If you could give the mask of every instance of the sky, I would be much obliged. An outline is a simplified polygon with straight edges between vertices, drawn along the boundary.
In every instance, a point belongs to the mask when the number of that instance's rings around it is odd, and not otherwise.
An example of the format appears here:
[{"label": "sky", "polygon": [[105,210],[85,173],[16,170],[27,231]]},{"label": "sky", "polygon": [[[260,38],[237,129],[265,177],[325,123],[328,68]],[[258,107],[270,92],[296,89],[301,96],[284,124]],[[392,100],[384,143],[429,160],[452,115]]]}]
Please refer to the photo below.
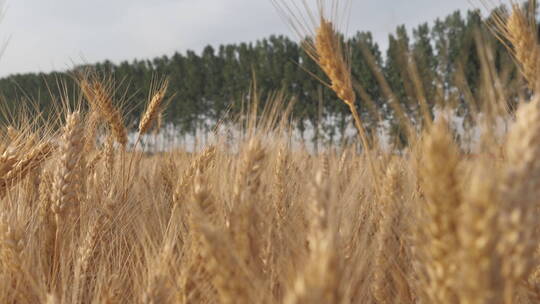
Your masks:
[{"label": "sky", "polygon": [[[293,33],[274,8],[270,0],[6,0],[4,16],[0,23],[0,44],[5,45],[5,50],[0,59],[0,76],[17,73],[65,70],[82,63],[94,63],[108,59],[116,63],[124,60],[145,59],[190,49],[200,51],[204,46],[253,41],[275,34],[284,34],[294,37]],[[371,31],[383,48],[388,35],[400,24],[405,24],[409,29],[421,23],[445,16],[458,9],[465,10],[473,8],[472,3],[481,1],[477,0],[352,0],[348,32],[353,33],[359,30]]]}]

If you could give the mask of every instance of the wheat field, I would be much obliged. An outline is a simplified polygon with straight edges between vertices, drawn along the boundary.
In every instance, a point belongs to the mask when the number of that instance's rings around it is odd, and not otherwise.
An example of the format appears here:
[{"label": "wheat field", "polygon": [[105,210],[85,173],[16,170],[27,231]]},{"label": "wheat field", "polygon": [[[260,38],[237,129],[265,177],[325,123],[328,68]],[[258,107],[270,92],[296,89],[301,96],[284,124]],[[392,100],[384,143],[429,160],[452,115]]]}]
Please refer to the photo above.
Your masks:
[{"label": "wheat field", "polygon": [[[292,144],[284,95],[276,95],[266,110],[249,112],[241,138],[231,145],[218,137],[200,151],[190,153],[180,150],[149,153],[141,149],[140,138],[158,126],[168,85],[167,80],[157,82],[138,126],[134,145],[128,145],[130,132],[124,121],[124,112],[113,98],[111,79],[90,72],[77,76],[82,103],[75,108],[59,104],[57,119],[43,126],[20,113],[0,133],[0,303],[444,303],[540,303],[540,97],[535,95],[539,52],[534,24],[520,6],[514,5],[509,16],[501,15],[491,27],[498,38],[506,40],[531,94],[522,99],[515,114],[508,111],[496,83],[496,73],[487,59],[482,69],[488,80],[483,88],[484,108],[478,111],[476,127],[482,130],[474,156],[465,152],[452,127],[449,108],[440,109],[434,118],[420,95],[418,106],[424,119],[421,127],[410,122],[397,103],[391,105],[407,131],[410,147],[399,152],[386,148],[366,131],[357,110],[346,49],[340,42],[336,23],[319,0],[319,9],[309,13],[315,23],[305,49],[327,75],[327,84],[350,109],[359,135],[357,145],[329,148],[317,154]],[[301,32],[304,28],[284,0],[275,3]],[[502,118],[508,125],[502,135],[493,130]],[[388,87],[381,76],[380,87]]]}]

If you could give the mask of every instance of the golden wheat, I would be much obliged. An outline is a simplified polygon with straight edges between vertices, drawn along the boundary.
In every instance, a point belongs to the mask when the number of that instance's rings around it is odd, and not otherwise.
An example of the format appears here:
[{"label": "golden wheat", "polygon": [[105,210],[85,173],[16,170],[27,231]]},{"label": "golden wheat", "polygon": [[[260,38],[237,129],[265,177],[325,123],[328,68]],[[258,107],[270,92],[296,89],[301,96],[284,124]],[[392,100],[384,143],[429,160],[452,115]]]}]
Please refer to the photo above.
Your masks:
[{"label": "golden wheat", "polygon": [[[305,47],[331,81],[329,86],[349,106],[364,146],[333,146],[316,153],[297,147],[292,134],[287,134],[289,117],[276,121],[275,113],[284,112],[275,104],[258,115],[255,105],[248,129],[232,144],[218,139],[199,152],[177,150],[149,152],[139,146],[129,147],[123,110],[115,105],[113,79],[81,78],[78,83],[90,107],[73,112],[65,108],[66,123],[58,128],[56,120],[41,133],[28,126],[3,128],[0,144],[0,303],[408,303],[538,303],[540,292],[540,265],[538,261],[538,206],[540,194],[540,98],[535,96],[520,105],[515,116],[493,117],[492,105],[478,105],[474,123],[480,134],[477,155],[465,155],[450,114],[436,108],[433,122],[420,83],[413,83],[426,122],[409,130],[413,136],[407,150],[395,151],[377,139],[369,142],[356,109],[356,97],[346,52],[333,19],[326,18],[323,10],[314,19],[313,41]],[[517,10],[504,26],[530,86],[536,82],[536,53],[536,39],[531,38],[531,23]],[[163,111],[168,81],[164,81],[153,95],[133,135],[153,136],[150,131]],[[491,85],[483,84],[479,91],[489,91],[474,98],[506,98]],[[497,118],[512,123],[502,136],[495,133]],[[375,74],[390,102],[393,95],[382,73]],[[483,71],[488,82],[496,71]],[[397,121],[401,114],[397,105],[394,110]],[[417,75],[412,61],[409,73]]]}]

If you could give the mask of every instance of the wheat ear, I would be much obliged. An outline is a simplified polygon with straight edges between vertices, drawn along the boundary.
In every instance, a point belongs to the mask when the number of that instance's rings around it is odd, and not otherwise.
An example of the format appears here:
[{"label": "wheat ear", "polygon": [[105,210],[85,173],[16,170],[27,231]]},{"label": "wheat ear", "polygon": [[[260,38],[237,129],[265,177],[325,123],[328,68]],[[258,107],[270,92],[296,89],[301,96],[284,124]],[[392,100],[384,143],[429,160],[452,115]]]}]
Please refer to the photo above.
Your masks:
[{"label": "wheat ear", "polygon": [[0,215],[0,261],[3,268],[1,272],[8,271],[13,277],[17,274],[21,274],[22,268],[22,260],[21,256],[24,246],[24,240],[23,235],[20,230],[11,223],[10,220],[3,211]]},{"label": "wheat ear", "polygon": [[512,12],[507,22],[508,37],[514,48],[514,54],[517,60],[520,64],[524,75],[532,89],[536,89],[537,79],[539,52],[537,38],[537,32],[535,23],[530,22],[521,8],[519,8],[518,4],[512,4]]},{"label": "wheat ear", "polygon": [[144,114],[143,115],[139,125],[139,135],[145,134],[150,131],[152,124],[155,120],[159,118],[162,104],[168,87],[169,81],[165,79],[156,92],[152,97]]},{"label": "wheat ear", "polygon": [[11,161],[14,161],[7,172],[0,178],[0,197],[4,195],[9,189],[22,180],[30,173],[34,171],[42,165],[49,157],[54,149],[54,145],[47,143],[42,143],[17,160],[15,157],[8,157],[6,165]]},{"label": "wheat ear", "polygon": [[377,234],[377,245],[375,259],[375,269],[372,284],[372,292],[374,297],[378,303],[394,303],[399,298],[397,294],[398,289],[396,279],[400,277],[403,270],[395,268],[402,266],[399,262],[400,248],[400,241],[401,237],[397,235],[397,231],[401,231],[400,218],[402,211],[399,205],[400,185],[400,174],[399,169],[396,163],[391,163],[387,169],[384,181],[382,196],[378,205],[381,211],[379,226],[379,230]]},{"label": "wheat ear", "polygon": [[538,74],[539,54],[540,50],[538,44],[536,23],[534,19],[527,17],[527,12],[516,3],[512,3],[512,9],[510,14],[507,18],[500,14],[496,14],[492,26],[496,35],[509,50],[519,64],[521,71],[528,83],[531,89],[536,89],[538,80]]},{"label": "wheat ear", "polygon": [[127,130],[124,124],[121,113],[113,104],[113,100],[111,96],[111,90],[109,87],[105,87],[102,83],[94,79],[90,80],[84,79],[79,84],[86,98],[91,105],[93,107],[98,110],[100,114],[108,123],[115,138],[122,146],[126,145],[128,141]]},{"label": "wheat ear", "polygon": [[312,189],[312,201],[311,207],[312,213],[309,234],[309,240],[310,256],[304,270],[299,274],[294,283],[293,287],[286,296],[284,301],[286,304],[329,303],[341,303],[343,296],[340,281],[340,265],[333,248],[335,244],[333,233],[329,226],[328,206],[331,198],[329,180],[323,176],[325,175],[320,169],[316,174]]},{"label": "wheat ear", "polygon": [[[374,179],[378,180],[379,176],[374,164],[370,150],[370,146],[368,136],[360,116],[355,105],[356,97],[353,89],[351,77],[350,68],[345,59],[340,40],[339,35],[332,22],[326,19],[321,10],[320,22],[316,31],[314,44],[310,47],[309,43],[305,48],[308,53],[318,64],[329,78],[331,83],[330,87],[338,96],[348,106],[351,113],[361,141],[368,159],[370,171]],[[375,190],[378,194],[380,191],[377,185]],[[380,184],[377,181],[376,185]]]},{"label": "wheat ear", "polygon": [[453,303],[457,300],[455,291],[457,254],[460,246],[457,230],[459,215],[459,209],[462,202],[458,174],[459,152],[452,138],[447,121],[442,119],[435,124],[423,143],[423,157],[420,168],[420,185],[425,198],[425,204],[419,206],[419,220],[426,220],[425,226],[421,226],[421,230],[417,232],[418,241],[417,243],[427,276],[425,282],[426,292],[431,301],[439,303]]},{"label": "wheat ear", "polygon": [[463,211],[459,228],[459,235],[462,246],[460,250],[459,259],[461,274],[458,286],[459,298],[459,303],[472,304],[496,304],[509,303],[504,301],[504,281],[500,269],[502,261],[501,255],[497,250],[500,236],[505,232],[500,230],[497,217],[498,209],[495,203],[497,199],[496,184],[497,177],[493,169],[488,166],[486,161],[482,161],[473,168],[472,178],[467,179],[467,189],[464,193]]},{"label": "wheat ear", "polygon": [[101,230],[104,224],[105,216],[99,214],[89,227],[83,242],[80,245],[78,249],[78,257],[76,263],[75,273],[72,302],[76,303],[80,296],[84,294],[86,283],[89,276],[91,263],[100,235]]},{"label": "wheat ear", "polygon": [[83,131],[80,120],[80,115],[77,111],[67,116],[66,124],[63,129],[63,133],[59,150],[59,162],[54,177],[52,210],[55,216],[56,229],[55,244],[55,261],[57,262],[60,247],[59,246],[62,237],[62,233],[65,228],[64,223],[69,219],[68,212],[74,208],[78,208],[80,189],[81,185],[80,166],[82,158],[83,140]]},{"label": "wheat ear", "polygon": [[501,211],[501,229],[505,232],[502,236],[500,249],[503,254],[502,270],[506,280],[506,292],[505,297],[507,302],[512,301],[517,285],[528,277],[535,268],[539,266],[537,261],[534,257],[539,238],[538,229],[538,215],[537,206],[540,195],[540,97],[535,97],[533,101],[527,104],[522,104],[518,110],[516,121],[509,132],[505,146],[506,158],[507,162],[501,185],[500,205]]},{"label": "wheat ear", "polygon": [[333,23],[321,16],[319,26],[316,31],[314,46],[313,50],[308,51],[329,78],[331,83],[330,87],[338,96],[342,100],[347,104],[352,114],[363,145],[366,150],[370,149],[368,138],[364,127],[355,105],[356,97],[352,85],[350,69],[345,59],[337,31],[335,29]]},{"label": "wheat ear", "polygon": [[182,175],[173,195],[173,201],[175,205],[178,205],[186,196],[188,189],[188,185],[192,182],[195,175],[199,170],[203,171],[207,169],[211,164],[215,157],[216,153],[216,146],[209,146],[192,161],[189,166]]}]

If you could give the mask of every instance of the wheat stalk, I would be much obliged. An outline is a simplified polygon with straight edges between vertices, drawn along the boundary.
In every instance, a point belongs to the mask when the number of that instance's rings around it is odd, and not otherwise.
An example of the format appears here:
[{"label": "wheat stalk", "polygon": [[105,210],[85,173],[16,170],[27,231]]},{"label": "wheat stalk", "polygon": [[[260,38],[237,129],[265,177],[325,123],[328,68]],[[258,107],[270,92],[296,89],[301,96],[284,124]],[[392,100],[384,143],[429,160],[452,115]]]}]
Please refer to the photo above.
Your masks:
[{"label": "wheat stalk", "polygon": [[275,167],[274,176],[274,182],[275,194],[274,203],[275,209],[279,218],[278,221],[278,225],[285,218],[285,214],[288,208],[288,204],[286,200],[286,177],[286,173],[288,162],[288,156],[284,146],[279,148]]},{"label": "wheat stalk", "polygon": [[315,40],[313,48],[307,48],[308,52],[320,66],[330,80],[330,87],[338,96],[342,100],[347,104],[352,114],[363,145],[366,150],[370,149],[368,138],[364,127],[355,105],[356,97],[353,88],[351,79],[350,68],[344,57],[339,36],[332,22],[327,20],[321,14],[320,19],[320,23],[316,31]]}]

